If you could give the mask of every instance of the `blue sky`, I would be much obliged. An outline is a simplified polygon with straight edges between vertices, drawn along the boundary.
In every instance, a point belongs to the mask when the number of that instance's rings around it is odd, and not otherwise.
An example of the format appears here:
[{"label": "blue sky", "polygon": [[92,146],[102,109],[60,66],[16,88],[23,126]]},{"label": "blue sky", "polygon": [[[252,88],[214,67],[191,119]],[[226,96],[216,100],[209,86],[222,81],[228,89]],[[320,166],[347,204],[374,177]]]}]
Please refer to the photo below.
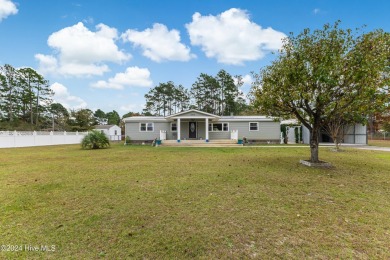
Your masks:
[{"label": "blue sky", "polygon": [[366,31],[380,28],[390,32],[390,1],[384,0],[371,1],[365,0],[354,1],[312,0],[293,1],[211,0],[162,1],[142,0],[71,0],[52,1],[42,0],[0,0],[0,65],[10,64],[16,67],[32,67],[45,76],[56,93],[54,99],[69,108],[78,108],[85,107],[94,110],[99,108],[106,112],[115,110],[122,114],[131,111],[140,112],[145,104],[144,95],[151,88],[162,82],[172,81],[189,89],[201,72],[214,75],[223,68],[232,75],[243,75],[246,81],[242,89],[246,94],[249,89],[251,71],[257,71],[275,58],[272,52],[279,48],[281,38],[290,33],[298,34],[305,28],[316,29],[340,19],[344,28],[355,28],[367,25]]}]

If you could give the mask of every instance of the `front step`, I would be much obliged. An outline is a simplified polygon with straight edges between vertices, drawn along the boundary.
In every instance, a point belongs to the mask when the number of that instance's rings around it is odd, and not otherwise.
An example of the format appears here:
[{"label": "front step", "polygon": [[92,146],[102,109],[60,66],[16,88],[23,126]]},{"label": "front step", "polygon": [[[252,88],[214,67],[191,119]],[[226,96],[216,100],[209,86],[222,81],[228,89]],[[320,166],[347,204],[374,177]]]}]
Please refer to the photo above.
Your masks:
[{"label": "front step", "polygon": [[236,140],[223,139],[225,140],[209,140],[211,141],[207,142],[204,140],[181,140],[181,142],[177,142],[176,140],[163,140],[161,146],[183,147],[239,147],[243,145],[241,144],[237,144]]}]

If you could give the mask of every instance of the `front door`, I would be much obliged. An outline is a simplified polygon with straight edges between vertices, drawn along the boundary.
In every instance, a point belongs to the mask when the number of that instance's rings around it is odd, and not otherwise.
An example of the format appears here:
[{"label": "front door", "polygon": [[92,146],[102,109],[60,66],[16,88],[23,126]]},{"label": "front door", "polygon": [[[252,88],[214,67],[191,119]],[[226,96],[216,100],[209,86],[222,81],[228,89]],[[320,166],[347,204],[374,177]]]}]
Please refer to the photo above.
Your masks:
[{"label": "front door", "polygon": [[189,138],[192,139],[196,139],[197,137],[197,123],[195,122],[189,122]]}]

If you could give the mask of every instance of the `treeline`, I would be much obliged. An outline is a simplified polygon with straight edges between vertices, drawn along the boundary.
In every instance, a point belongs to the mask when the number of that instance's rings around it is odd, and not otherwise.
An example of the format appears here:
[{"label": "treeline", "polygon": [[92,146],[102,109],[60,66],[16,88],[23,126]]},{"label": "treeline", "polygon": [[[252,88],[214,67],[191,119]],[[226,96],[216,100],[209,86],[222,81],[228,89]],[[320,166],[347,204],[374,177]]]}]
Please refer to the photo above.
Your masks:
[{"label": "treeline", "polygon": [[146,103],[143,113],[147,115],[152,115],[165,116],[189,109],[197,109],[206,112],[218,115],[242,114],[246,112],[249,108],[245,101],[242,91],[239,89],[243,84],[241,76],[232,77],[230,74],[223,70],[220,70],[215,77],[202,72],[193,85],[190,90],[186,89],[181,85],[176,86],[173,82],[161,83],[157,86],[153,88],[145,95]]},{"label": "treeline", "polygon": [[49,88],[49,82],[41,75],[31,68],[23,68],[17,69],[7,64],[3,66],[0,66],[0,122],[7,125],[16,125],[21,121],[30,125],[35,128],[38,128],[46,124],[47,119],[52,102],[53,91]]},{"label": "treeline", "polygon": [[[120,125],[121,118],[115,110],[111,112],[106,113],[98,108],[95,112],[89,109],[68,110],[61,103],[55,103],[53,99],[54,93],[50,88],[49,81],[34,70],[30,68],[23,68],[17,69],[10,65],[0,66],[0,131],[5,130],[11,130],[29,131],[33,130],[74,131],[85,131],[93,129],[95,125],[102,124],[113,124]],[[130,112],[124,116],[127,116],[135,114]]]},{"label": "treeline", "polygon": [[2,121],[13,121],[17,119],[22,119],[31,124],[39,124],[40,116],[46,112],[51,102],[51,98],[54,93],[50,89],[48,83],[43,77],[31,68],[26,68],[16,69],[10,65],[0,66],[0,113]]},{"label": "treeline", "polygon": [[[93,111],[89,109],[68,110],[61,104],[53,101],[54,92],[50,88],[50,82],[32,68],[21,68],[17,69],[8,64],[0,67],[0,130],[22,130],[71,131],[85,131],[93,129],[95,125],[104,124],[121,125],[121,116],[115,110],[106,113],[100,109]],[[196,109],[218,115],[242,114],[247,112],[249,108],[244,99],[243,94],[239,89],[243,84],[241,76],[232,77],[227,71],[220,70],[215,77],[202,72],[190,89],[187,89],[181,85],[176,85],[172,82],[162,83],[152,89],[145,95],[146,103],[142,115],[154,115],[165,116],[190,109]],[[122,116],[122,118],[140,115],[140,113],[130,112]]]},{"label": "treeline", "polygon": [[121,125],[121,118],[117,111],[114,110],[110,112],[106,113],[100,109],[98,109],[94,112],[89,109],[81,109],[77,110],[71,110],[68,116],[58,121],[60,127],[60,122],[65,122],[65,125],[61,128],[68,131],[86,131],[90,130],[94,128],[94,126],[103,124],[104,125],[108,124],[109,125]]}]

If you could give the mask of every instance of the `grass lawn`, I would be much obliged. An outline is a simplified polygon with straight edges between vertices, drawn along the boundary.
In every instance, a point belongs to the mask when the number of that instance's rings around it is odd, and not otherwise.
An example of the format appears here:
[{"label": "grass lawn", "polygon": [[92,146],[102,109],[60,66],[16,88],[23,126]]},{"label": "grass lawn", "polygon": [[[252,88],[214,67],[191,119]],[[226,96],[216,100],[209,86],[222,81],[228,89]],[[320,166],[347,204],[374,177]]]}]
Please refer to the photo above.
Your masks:
[{"label": "grass lawn", "polygon": [[[328,148],[320,148],[320,159],[333,163],[334,169],[314,169],[301,166],[298,161],[309,157],[309,150],[305,148],[180,148],[113,145],[111,149],[97,150],[82,150],[77,146],[65,146],[6,149],[0,149],[0,245],[20,245],[23,250],[16,252],[3,251],[12,248],[3,246],[0,258],[59,259],[95,259],[99,258],[114,259],[179,259],[252,258],[263,259],[286,258],[346,259],[350,258],[371,259],[390,259],[390,153],[348,149],[344,152],[334,153]],[[24,246],[43,246],[55,246],[55,252],[29,251]]]},{"label": "grass lawn", "polygon": [[390,147],[390,140],[368,140],[368,144],[372,146],[388,147]]}]

